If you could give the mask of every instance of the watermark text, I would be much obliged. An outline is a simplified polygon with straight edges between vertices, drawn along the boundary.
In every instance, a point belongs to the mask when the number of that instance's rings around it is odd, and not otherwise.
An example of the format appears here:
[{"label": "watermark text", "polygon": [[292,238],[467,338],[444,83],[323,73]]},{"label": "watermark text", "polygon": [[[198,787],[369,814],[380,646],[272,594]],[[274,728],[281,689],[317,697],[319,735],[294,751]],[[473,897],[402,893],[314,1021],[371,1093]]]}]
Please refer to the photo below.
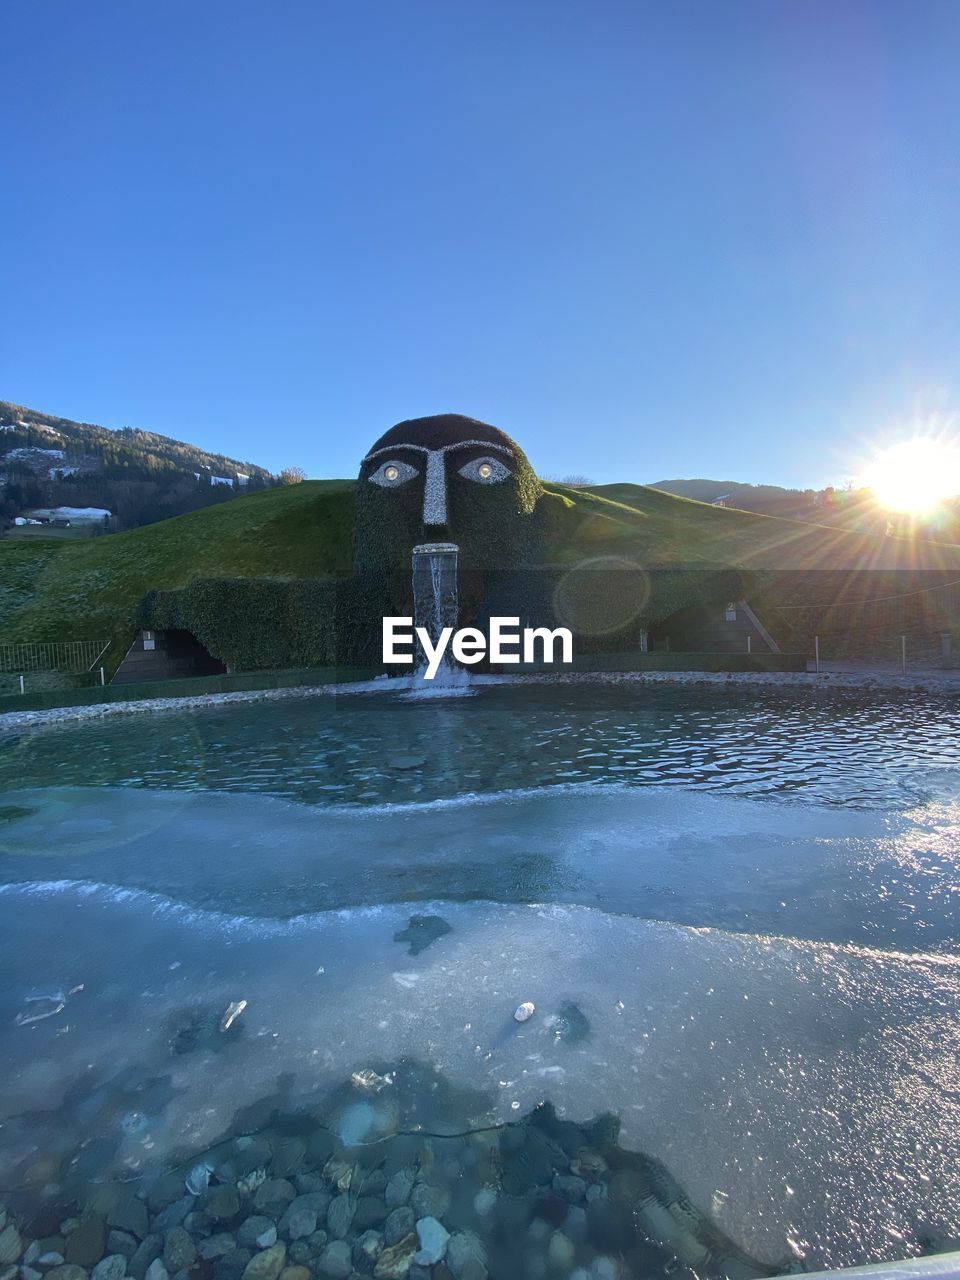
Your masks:
[{"label": "watermark text", "polygon": [[[418,666],[425,660],[424,678],[434,679],[448,652],[456,663],[467,666],[477,664],[487,658],[491,664],[570,663],[573,657],[573,642],[571,630],[561,627],[552,630],[546,627],[520,628],[520,617],[490,617],[488,637],[480,628],[467,627],[458,629],[443,627],[435,643],[426,627],[414,627],[412,617],[388,616],[382,619],[383,664]],[[420,656],[415,652],[419,645]]]}]

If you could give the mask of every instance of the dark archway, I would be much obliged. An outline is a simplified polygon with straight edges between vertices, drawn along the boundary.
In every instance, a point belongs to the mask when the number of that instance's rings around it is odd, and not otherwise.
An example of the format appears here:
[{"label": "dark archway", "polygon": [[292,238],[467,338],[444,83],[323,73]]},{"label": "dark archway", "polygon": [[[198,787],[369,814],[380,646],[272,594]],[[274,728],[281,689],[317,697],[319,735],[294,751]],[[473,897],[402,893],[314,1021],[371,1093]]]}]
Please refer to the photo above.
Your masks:
[{"label": "dark archway", "polygon": [[221,674],[228,670],[223,662],[209,653],[190,631],[170,629],[166,630],[142,630],[138,634],[112,679],[110,684],[140,683]]}]

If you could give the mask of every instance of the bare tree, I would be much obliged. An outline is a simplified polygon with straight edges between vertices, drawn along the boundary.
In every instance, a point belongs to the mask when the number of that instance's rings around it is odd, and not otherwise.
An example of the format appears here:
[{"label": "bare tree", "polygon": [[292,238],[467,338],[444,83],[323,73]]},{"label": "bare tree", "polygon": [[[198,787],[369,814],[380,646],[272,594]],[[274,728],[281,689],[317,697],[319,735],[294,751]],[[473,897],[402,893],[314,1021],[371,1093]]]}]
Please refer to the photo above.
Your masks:
[{"label": "bare tree", "polygon": [[595,483],[592,479],[579,473],[566,475],[562,476],[556,473],[548,472],[547,473],[541,472],[539,475],[541,480],[547,483],[561,484],[572,487],[592,487]]},{"label": "bare tree", "polygon": [[292,466],[283,469],[280,473],[280,480],[285,485],[291,485],[300,483],[307,477],[305,472],[300,466]]}]

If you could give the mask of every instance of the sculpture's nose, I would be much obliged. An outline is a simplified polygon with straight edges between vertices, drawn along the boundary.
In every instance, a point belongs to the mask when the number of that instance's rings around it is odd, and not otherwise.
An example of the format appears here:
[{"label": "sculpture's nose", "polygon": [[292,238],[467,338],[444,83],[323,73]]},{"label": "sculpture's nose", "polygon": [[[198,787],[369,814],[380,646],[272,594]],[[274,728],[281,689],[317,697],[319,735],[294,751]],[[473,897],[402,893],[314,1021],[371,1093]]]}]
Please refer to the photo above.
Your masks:
[{"label": "sculpture's nose", "polygon": [[425,477],[423,509],[422,517],[424,526],[447,525],[447,515],[446,473],[443,452],[437,451],[428,453]]}]

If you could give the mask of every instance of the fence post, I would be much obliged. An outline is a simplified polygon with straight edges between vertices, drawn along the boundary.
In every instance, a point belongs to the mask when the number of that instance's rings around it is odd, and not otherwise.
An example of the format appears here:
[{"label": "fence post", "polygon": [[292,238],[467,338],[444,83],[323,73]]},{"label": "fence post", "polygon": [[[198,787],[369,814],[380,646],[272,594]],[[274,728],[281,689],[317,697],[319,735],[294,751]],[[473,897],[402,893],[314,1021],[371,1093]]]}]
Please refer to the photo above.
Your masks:
[{"label": "fence post", "polygon": [[815,651],[815,671],[818,675],[820,672],[820,663],[819,640],[819,636],[815,635],[814,639]]},{"label": "fence post", "polygon": [[21,673],[19,676],[20,693],[22,696],[25,692],[25,688],[24,677]]},{"label": "fence post", "polygon": [[105,686],[105,670],[103,666],[99,667],[100,677],[100,683],[102,687]]},{"label": "fence post", "polygon": [[752,654],[752,638],[750,634],[747,634],[746,640],[747,644],[746,648],[747,654]]},{"label": "fence post", "polygon": [[901,673],[905,675],[906,673],[906,635],[901,635]]}]

